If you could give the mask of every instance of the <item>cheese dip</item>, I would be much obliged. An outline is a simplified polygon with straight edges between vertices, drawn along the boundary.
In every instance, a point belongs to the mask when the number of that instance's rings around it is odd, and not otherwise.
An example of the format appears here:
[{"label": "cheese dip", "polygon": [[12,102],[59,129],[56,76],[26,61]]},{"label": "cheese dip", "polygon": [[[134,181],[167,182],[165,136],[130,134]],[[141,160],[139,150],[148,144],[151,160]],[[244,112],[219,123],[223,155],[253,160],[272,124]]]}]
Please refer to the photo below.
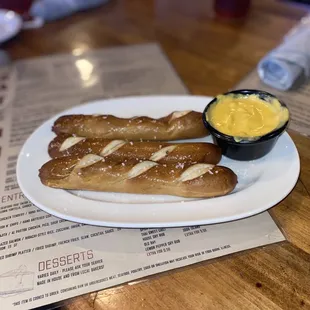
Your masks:
[{"label": "cheese dip", "polygon": [[210,124],[213,127],[220,132],[230,136],[247,138],[263,136],[282,126],[289,118],[289,112],[287,108],[281,105],[281,104],[277,99],[270,97],[270,101],[265,101],[261,99],[256,95],[238,95],[231,94],[227,95],[221,95],[217,97],[216,103],[212,104],[206,113],[206,119]]}]

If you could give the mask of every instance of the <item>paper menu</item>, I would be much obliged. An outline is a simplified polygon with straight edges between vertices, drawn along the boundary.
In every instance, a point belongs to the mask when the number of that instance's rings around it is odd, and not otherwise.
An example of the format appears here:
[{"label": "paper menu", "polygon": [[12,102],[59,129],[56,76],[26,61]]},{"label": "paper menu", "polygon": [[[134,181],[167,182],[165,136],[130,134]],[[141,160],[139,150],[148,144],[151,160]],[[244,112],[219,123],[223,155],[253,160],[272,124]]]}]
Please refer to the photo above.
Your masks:
[{"label": "paper menu", "polygon": [[[11,247],[0,261],[2,289],[0,296],[5,309],[15,308],[23,309],[53,302],[118,284],[156,273],[254,247],[283,240],[283,238],[267,212],[246,220],[226,224],[166,229],[126,229],[102,228],[66,222],[50,217],[42,212],[36,213],[30,220],[36,218],[43,218],[33,222],[18,225],[18,229],[11,229],[11,234],[6,239]],[[7,280],[3,276],[13,273],[10,279],[10,287],[6,286]],[[30,231],[22,232],[24,228],[32,227]],[[19,277],[15,277],[16,270],[23,270],[24,273],[17,271]]]},{"label": "paper menu", "polygon": [[112,48],[95,51],[76,57],[68,54],[16,62],[13,68],[1,70],[0,75],[8,77],[2,79],[10,91],[2,96],[9,102],[0,119],[1,136],[0,141],[1,150],[0,167],[4,172],[0,177],[0,303],[6,309],[29,309],[93,291],[98,290],[156,273],[246,249],[284,240],[283,236],[267,212],[244,220],[224,224],[176,228],[138,229],[122,229],[90,226],[66,221],[52,216],[38,209],[25,199],[17,185],[15,171],[17,156],[24,141],[35,128],[52,115],[70,107],[93,99],[142,94],[186,94],[187,91],[158,46],[153,44],[147,44],[128,47]]}]

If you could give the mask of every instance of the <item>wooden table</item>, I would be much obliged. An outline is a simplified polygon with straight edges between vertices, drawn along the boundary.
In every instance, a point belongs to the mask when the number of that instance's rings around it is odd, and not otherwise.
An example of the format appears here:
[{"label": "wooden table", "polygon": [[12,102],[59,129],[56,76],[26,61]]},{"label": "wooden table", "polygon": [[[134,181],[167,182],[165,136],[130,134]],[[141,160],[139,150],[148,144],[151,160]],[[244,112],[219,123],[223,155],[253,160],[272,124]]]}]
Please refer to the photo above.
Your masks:
[{"label": "wooden table", "polygon": [[[158,40],[182,79],[193,94],[208,95],[216,95],[232,87],[247,73],[252,69],[265,53],[277,45],[285,33],[306,13],[280,1],[260,0],[254,1],[251,13],[244,23],[230,23],[214,19],[209,0],[132,0],[122,1],[112,0],[109,4],[101,8],[48,24],[41,29],[25,31],[4,46],[14,59],[64,52],[82,51],[107,46],[124,45]],[[216,260],[198,264],[158,275],[132,285],[126,285],[75,298],[61,309],[106,309],[110,310],[135,309],[230,309],[289,309],[310,309],[310,140],[295,133],[291,133],[300,153],[301,161],[301,175],[296,187],[288,197],[270,211],[283,229],[289,241],[232,255]]]}]

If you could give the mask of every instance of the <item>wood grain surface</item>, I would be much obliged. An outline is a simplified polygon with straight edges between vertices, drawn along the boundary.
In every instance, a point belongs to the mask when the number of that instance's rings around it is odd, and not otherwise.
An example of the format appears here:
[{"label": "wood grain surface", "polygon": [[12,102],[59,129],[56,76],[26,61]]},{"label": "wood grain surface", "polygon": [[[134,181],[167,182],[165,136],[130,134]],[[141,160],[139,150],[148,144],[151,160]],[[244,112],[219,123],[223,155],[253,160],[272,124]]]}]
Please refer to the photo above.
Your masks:
[{"label": "wood grain surface", "polygon": [[[14,59],[18,59],[65,52],[78,53],[95,48],[155,41],[159,42],[176,70],[191,92],[200,95],[215,95],[231,88],[252,69],[265,53],[276,46],[291,27],[297,23],[306,12],[282,1],[260,0],[254,1],[248,18],[242,22],[232,22],[216,19],[212,11],[212,1],[204,0],[113,0],[101,8],[78,14],[46,25],[40,29],[25,31],[3,46]],[[283,229],[289,241],[232,255],[153,276],[132,285],[125,285],[78,297],[68,301],[60,308],[71,310],[105,309],[109,310],[136,309],[211,309],[247,310],[258,309],[310,309],[310,140],[290,131],[299,151],[301,160],[301,173],[300,178],[293,192],[270,212]]]}]

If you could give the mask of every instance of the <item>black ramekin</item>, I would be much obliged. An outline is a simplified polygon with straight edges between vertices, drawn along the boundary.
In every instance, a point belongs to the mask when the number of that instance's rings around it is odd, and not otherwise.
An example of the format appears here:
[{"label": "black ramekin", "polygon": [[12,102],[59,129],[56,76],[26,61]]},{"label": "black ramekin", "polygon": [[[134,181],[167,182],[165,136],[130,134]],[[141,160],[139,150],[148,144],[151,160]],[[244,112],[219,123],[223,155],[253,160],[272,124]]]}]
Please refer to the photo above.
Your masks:
[{"label": "black ramekin", "polygon": [[[272,150],[278,139],[288,126],[289,120],[279,128],[267,134],[260,137],[254,141],[248,140],[245,138],[240,142],[236,142],[233,137],[222,133],[210,125],[206,118],[206,114],[208,110],[211,106],[217,102],[217,98],[215,98],[205,107],[203,114],[203,121],[206,127],[210,133],[213,137],[214,141],[221,149],[223,155],[232,159],[243,161],[255,160],[264,156],[268,154]],[[259,97],[259,98],[268,102],[268,99],[273,98],[277,99],[281,105],[287,108],[287,106],[275,96],[267,92],[259,90],[247,89],[242,89],[240,90],[236,90],[225,93],[222,95],[245,95],[243,96],[251,95],[255,95]]]}]

